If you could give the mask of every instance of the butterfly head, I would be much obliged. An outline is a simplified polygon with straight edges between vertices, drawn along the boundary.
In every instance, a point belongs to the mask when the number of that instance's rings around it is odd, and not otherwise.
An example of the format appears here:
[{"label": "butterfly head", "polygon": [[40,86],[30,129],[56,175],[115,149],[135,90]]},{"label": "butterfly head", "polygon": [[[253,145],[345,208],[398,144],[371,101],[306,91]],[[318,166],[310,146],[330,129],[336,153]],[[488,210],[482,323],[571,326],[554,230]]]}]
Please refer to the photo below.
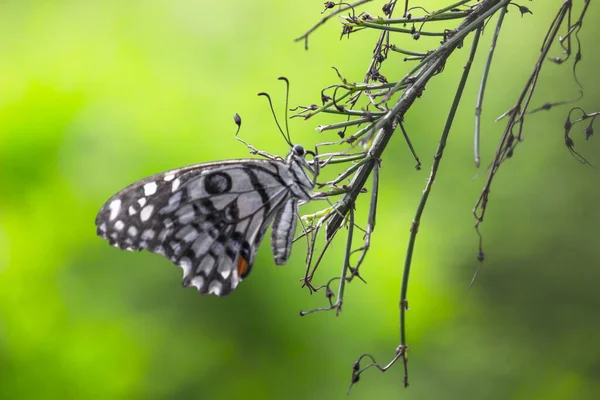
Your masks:
[{"label": "butterfly head", "polygon": [[305,150],[303,146],[298,144],[292,146],[287,158],[287,162],[291,167],[301,171],[304,179],[302,179],[306,184],[308,186],[310,182],[310,188],[314,187],[316,179],[319,171],[316,169],[312,160],[307,160],[307,156],[315,157],[315,153],[309,150]]}]

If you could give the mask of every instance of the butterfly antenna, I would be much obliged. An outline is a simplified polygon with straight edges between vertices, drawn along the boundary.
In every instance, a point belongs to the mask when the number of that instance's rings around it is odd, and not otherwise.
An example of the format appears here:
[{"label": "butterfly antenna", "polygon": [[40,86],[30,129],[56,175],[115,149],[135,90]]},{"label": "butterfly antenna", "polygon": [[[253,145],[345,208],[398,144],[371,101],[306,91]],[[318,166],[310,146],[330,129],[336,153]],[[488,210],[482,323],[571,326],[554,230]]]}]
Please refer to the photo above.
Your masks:
[{"label": "butterfly antenna", "polygon": [[257,94],[260,96],[265,96],[268,100],[271,111],[274,118],[277,126],[284,139],[288,144],[290,147],[293,146],[291,142],[288,137],[287,138],[278,120],[273,107],[272,101],[268,93],[262,92],[261,92]]},{"label": "butterfly antenna", "polygon": [[289,104],[289,97],[290,85],[289,80],[285,77],[279,77],[278,80],[283,80],[286,84],[286,88],[285,109],[285,125],[287,136],[287,140],[290,145],[292,144],[289,128],[288,122],[289,120],[288,116]]}]

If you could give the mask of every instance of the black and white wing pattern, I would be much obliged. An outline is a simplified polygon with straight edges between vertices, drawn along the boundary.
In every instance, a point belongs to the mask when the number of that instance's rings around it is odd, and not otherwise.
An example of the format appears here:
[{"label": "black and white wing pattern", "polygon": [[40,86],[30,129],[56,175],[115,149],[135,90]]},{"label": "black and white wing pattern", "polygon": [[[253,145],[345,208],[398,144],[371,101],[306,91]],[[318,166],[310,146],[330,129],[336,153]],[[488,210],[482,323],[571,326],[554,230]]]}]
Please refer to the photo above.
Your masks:
[{"label": "black and white wing pattern", "polygon": [[130,251],[145,250],[165,256],[183,269],[183,286],[195,286],[201,294],[227,295],[249,274],[259,245],[269,225],[273,223],[271,244],[276,264],[284,264],[290,255],[292,238],[295,230],[298,201],[309,201],[314,184],[315,174],[306,160],[301,146],[294,146],[286,161],[268,160],[236,160],[195,165],[160,173],[137,182],[123,189],[108,200],[96,216],[97,233],[116,247]]}]

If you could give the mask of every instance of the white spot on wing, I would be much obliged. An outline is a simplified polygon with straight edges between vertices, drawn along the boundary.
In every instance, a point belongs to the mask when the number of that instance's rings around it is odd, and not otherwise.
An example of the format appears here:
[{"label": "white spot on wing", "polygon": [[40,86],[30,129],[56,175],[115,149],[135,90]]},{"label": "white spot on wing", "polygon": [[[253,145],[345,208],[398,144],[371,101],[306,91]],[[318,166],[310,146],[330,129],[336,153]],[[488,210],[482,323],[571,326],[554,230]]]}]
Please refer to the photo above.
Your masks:
[{"label": "white spot on wing", "polygon": [[172,192],[175,192],[178,188],[180,184],[181,183],[179,178],[178,178],[174,180],[172,184]]},{"label": "white spot on wing", "polygon": [[157,186],[156,182],[152,182],[145,184],[144,187],[143,186],[145,196],[150,196],[156,193],[157,187]]},{"label": "white spot on wing", "polygon": [[204,282],[204,278],[201,276],[196,276],[191,280],[190,285],[196,287],[198,291],[199,289],[200,291],[203,286]]},{"label": "white spot on wing", "polygon": [[130,226],[127,231],[130,236],[135,237],[137,235],[138,231],[136,227],[134,226]]},{"label": "white spot on wing", "polygon": [[218,266],[217,270],[226,281],[231,274],[233,269],[234,269],[232,264],[227,262],[220,262]]},{"label": "white spot on wing", "polygon": [[107,231],[107,227],[105,222],[104,222],[98,226],[99,230],[103,231],[101,232],[105,232]]},{"label": "white spot on wing", "polygon": [[129,207],[128,211],[130,216],[131,216],[137,213],[137,211],[133,206],[129,206]]},{"label": "white spot on wing", "polygon": [[119,220],[117,220],[114,226],[116,230],[120,231],[124,228],[124,224],[123,221]]},{"label": "white spot on wing", "polygon": [[182,257],[179,262],[179,264],[183,270],[183,274],[184,278],[188,276],[191,272],[192,268],[192,262],[189,258],[185,257]]},{"label": "white spot on wing", "polygon": [[237,269],[234,268],[232,271],[231,286],[231,290],[235,289],[241,280],[238,275]]},{"label": "white spot on wing", "polygon": [[165,256],[166,254],[164,248],[162,246],[158,246],[154,249],[154,253]]},{"label": "white spot on wing", "polygon": [[121,200],[119,199],[115,199],[117,200],[113,200],[109,205],[110,213],[109,220],[114,220],[117,216],[121,207]]},{"label": "white spot on wing", "polygon": [[222,284],[218,281],[212,281],[209,286],[208,291],[209,294],[214,294],[218,296],[220,296],[222,288]]},{"label": "white spot on wing", "polygon": [[153,211],[153,205],[148,205],[141,210],[140,217],[141,221],[144,222],[148,220],[151,216]]},{"label": "white spot on wing", "polygon": [[137,200],[139,201],[137,201],[141,208],[142,207],[146,204],[146,198],[144,197],[141,198]]},{"label": "white spot on wing", "polygon": [[232,271],[230,270],[232,269],[225,269],[221,270],[221,268],[219,268],[219,272],[220,272],[223,278],[223,279],[227,279],[230,275]]},{"label": "white spot on wing", "polygon": [[174,179],[175,175],[173,174],[168,174],[164,176],[164,181],[170,181]]}]

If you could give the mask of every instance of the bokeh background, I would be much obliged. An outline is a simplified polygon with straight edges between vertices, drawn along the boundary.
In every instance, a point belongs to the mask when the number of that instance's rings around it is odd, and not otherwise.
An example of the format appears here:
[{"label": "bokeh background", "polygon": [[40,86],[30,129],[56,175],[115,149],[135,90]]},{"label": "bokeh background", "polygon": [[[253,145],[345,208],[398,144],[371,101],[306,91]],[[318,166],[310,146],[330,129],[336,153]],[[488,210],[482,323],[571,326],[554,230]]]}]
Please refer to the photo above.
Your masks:
[{"label": "bokeh background", "polygon": [[[268,399],[345,398],[353,362],[364,351],[387,363],[398,343],[398,293],[409,229],[467,51],[459,50],[406,116],[406,125],[425,168],[418,172],[401,136],[395,137],[384,154],[377,227],[362,274],[368,283],[354,282],[347,289],[343,314],[323,313],[300,318],[298,311],[326,304],[322,294],[311,295],[298,282],[304,271],[303,244],[299,242],[287,267],[275,267],[267,244],[261,247],[252,275],[228,298],[203,297],[180,286],[181,271],[156,254],[120,252],[95,236],[94,217],[105,200],[123,186],[156,172],[198,162],[246,157],[248,149],[234,140],[233,114],[238,111],[244,120],[241,136],[266,152],[285,155],[287,148],[259,91],[271,92],[278,111],[283,110],[283,85],[275,79],[282,74],[292,80],[291,105],[319,103],[321,88],[336,81],[334,65],[351,81],[363,79],[378,32],[363,32],[339,41],[340,27],[335,19],[312,35],[308,50],[293,40],[321,18],[322,1],[219,2],[204,0],[1,1],[0,5],[0,399],[214,399],[247,398]],[[385,374],[365,373],[350,398],[463,399],[592,399],[600,393],[600,309],[599,169],[579,164],[565,149],[562,129],[568,107],[529,116],[525,126],[525,140],[497,177],[483,229],[487,260],[472,290],[466,290],[476,267],[477,240],[471,210],[485,180],[472,162],[473,109],[479,73],[471,78],[419,233],[409,291],[410,388],[403,390],[400,364]],[[492,121],[514,102],[532,68],[548,25],[563,0],[526,2],[535,14],[522,17],[514,6],[507,17],[491,73],[484,109],[483,166],[490,161],[504,125]],[[582,31],[583,59],[577,72],[587,91],[580,105],[590,111],[600,108],[597,71],[600,8],[593,3]],[[577,97],[578,93],[568,65],[545,65],[534,104]],[[336,134],[317,134],[314,127],[329,120],[291,121],[292,139],[309,147]],[[339,271],[344,246],[342,240],[333,243],[318,277],[322,282]],[[600,164],[599,138],[585,142],[581,126],[575,136],[576,148],[594,164]],[[410,66],[392,54],[384,70],[389,79],[397,79]],[[436,40],[413,41],[397,35],[395,44],[420,49],[434,48]],[[489,24],[473,71],[480,71],[493,28]],[[412,2],[435,10],[447,1]],[[381,1],[364,8],[380,15]]]}]

